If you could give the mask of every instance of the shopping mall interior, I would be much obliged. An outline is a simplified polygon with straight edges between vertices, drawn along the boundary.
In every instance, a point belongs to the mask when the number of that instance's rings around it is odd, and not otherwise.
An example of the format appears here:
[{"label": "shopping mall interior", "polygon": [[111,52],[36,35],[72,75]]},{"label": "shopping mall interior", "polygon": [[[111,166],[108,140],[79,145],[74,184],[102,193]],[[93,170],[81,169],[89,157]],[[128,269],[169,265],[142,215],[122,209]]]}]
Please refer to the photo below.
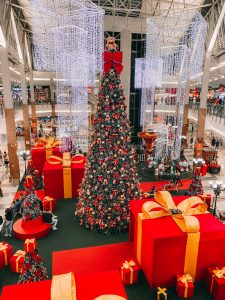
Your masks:
[{"label": "shopping mall interior", "polygon": [[0,253],[0,300],[164,300],[192,299],[197,300],[225,300],[225,0],[0,0]]}]

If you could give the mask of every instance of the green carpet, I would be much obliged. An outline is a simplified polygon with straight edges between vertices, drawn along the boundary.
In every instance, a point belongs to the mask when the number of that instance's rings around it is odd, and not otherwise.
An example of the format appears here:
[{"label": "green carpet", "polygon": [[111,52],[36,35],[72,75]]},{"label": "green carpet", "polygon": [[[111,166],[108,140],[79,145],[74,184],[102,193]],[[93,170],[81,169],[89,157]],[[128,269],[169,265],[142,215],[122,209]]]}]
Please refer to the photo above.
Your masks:
[{"label": "green carpet", "polygon": [[[59,229],[56,231],[52,231],[49,235],[42,239],[38,240],[38,247],[44,263],[47,268],[49,277],[51,277],[52,265],[52,252],[55,251],[92,246],[122,242],[128,240],[128,233],[124,233],[119,235],[106,235],[89,231],[80,227],[74,217],[74,209],[75,201],[71,199],[72,200],[57,200],[57,209],[55,213],[59,219]],[[154,292],[154,290],[150,289],[142,272],[140,275],[138,283],[131,286],[126,287],[126,290],[129,300],[151,300],[156,299]],[[11,273],[10,268],[6,267],[0,271],[0,290],[5,285],[17,283],[18,278],[18,274]],[[208,294],[204,286],[202,285],[196,285],[195,295],[193,300],[208,300],[212,299]],[[23,241],[17,240],[14,238],[5,238],[3,235],[2,239],[12,245],[15,251],[23,248]],[[172,300],[177,300],[175,289],[176,288],[170,289],[172,297],[169,298]]]}]

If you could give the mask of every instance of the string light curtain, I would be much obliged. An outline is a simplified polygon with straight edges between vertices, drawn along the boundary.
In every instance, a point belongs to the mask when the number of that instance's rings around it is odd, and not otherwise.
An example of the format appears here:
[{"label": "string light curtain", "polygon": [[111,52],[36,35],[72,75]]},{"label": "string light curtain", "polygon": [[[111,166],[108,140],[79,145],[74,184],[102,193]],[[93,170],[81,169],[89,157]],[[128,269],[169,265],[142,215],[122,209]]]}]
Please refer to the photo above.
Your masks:
[{"label": "string light curtain", "polygon": [[[204,48],[207,29],[207,25],[200,13],[193,10],[188,10],[178,13],[174,13],[163,16],[151,17],[147,19],[147,30],[145,66],[141,69],[140,62],[136,71],[137,87],[144,89],[154,89],[154,101],[149,101],[146,91],[142,93],[142,106],[145,110],[143,114],[145,128],[155,122],[162,124],[167,126],[167,138],[161,136],[161,131],[157,132],[160,142],[156,142],[156,151],[158,159],[171,161],[178,160],[180,156],[181,136],[183,117],[183,110],[185,98],[187,97],[187,88],[188,80],[197,76],[201,73],[204,56]],[[166,151],[160,151],[163,140],[167,144],[162,148]],[[156,69],[152,72],[154,79],[150,77],[151,70]],[[141,76],[145,77],[140,82]],[[146,123],[150,120],[151,123]]]},{"label": "string light curtain", "polygon": [[36,70],[47,70],[55,73],[57,83],[56,88],[56,101],[58,105],[58,133],[61,137],[66,136],[72,138],[74,144],[78,146],[87,146],[88,134],[88,101],[87,86],[95,84],[95,77],[102,69],[103,35],[103,21],[104,11],[89,0],[83,0],[79,1],[73,0],[32,0],[33,24],[34,60]]}]

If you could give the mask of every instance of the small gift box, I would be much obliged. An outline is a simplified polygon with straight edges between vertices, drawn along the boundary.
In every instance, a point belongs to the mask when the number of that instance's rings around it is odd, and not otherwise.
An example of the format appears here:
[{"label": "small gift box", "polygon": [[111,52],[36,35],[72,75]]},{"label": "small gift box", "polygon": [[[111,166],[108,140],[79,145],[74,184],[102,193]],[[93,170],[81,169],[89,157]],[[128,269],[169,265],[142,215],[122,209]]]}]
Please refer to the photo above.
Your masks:
[{"label": "small gift box", "polygon": [[37,246],[37,242],[35,238],[31,239],[26,239],[24,243],[24,248],[25,252],[34,252]]},{"label": "small gift box", "polygon": [[192,298],[194,293],[194,287],[193,278],[188,274],[184,274],[186,275],[177,275],[177,294],[179,298]]},{"label": "small gift box", "polygon": [[31,175],[27,175],[29,176],[26,176],[24,184],[24,186],[26,189],[30,189],[34,188],[35,183],[34,182],[33,176]]},{"label": "small gift box", "polygon": [[43,200],[42,199],[43,207],[44,211],[54,211],[56,208],[56,199],[48,196],[45,196]]},{"label": "small gift box", "polygon": [[168,300],[168,292],[166,288],[164,287],[165,288],[158,287],[156,291],[157,296],[157,300]]},{"label": "small gift box", "polygon": [[19,250],[10,258],[10,264],[11,272],[21,273],[20,272],[21,267],[22,269],[22,265],[24,261],[25,251]]},{"label": "small gift box", "polygon": [[206,278],[206,284],[209,291],[212,296],[213,296],[214,300],[224,300],[225,294],[225,267],[221,267],[223,268],[208,268]]},{"label": "small gift box", "polygon": [[125,285],[129,285],[134,283],[138,281],[138,272],[139,268],[137,264],[132,260],[128,261],[124,261],[120,267],[120,271],[121,277],[122,280]]},{"label": "small gift box", "polygon": [[13,250],[11,245],[8,244],[4,242],[1,242],[0,245],[0,269],[3,268],[9,264],[10,258],[13,255],[12,250]]}]

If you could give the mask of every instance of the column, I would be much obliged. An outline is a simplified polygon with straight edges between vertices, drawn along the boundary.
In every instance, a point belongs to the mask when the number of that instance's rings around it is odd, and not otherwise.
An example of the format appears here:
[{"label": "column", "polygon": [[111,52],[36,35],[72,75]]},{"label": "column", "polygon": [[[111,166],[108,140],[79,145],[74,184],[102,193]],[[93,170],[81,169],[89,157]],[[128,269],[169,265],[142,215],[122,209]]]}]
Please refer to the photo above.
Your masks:
[{"label": "column", "polygon": [[3,73],[2,77],[4,97],[5,109],[5,116],[6,128],[7,142],[8,150],[9,164],[10,176],[13,184],[18,185],[20,181],[20,173],[19,162],[17,154],[17,147],[16,134],[15,117],[14,113],[12,96],[11,89],[11,85],[9,68],[8,53],[7,49],[3,47],[0,47],[0,52],[2,71]]},{"label": "column", "polygon": [[208,86],[210,73],[211,53],[207,53],[203,70],[202,83],[202,85],[200,97],[200,104],[198,114],[197,134],[197,142],[202,143],[204,143],[205,122],[206,118],[207,110],[207,102]]},{"label": "column", "polygon": [[52,114],[53,117],[56,116],[55,109],[55,102],[54,89],[54,85],[53,78],[51,78],[50,81],[50,88],[51,98]]},{"label": "column", "polygon": [[190,83],[188,80],[187,85],[186,94],[184,106],[183,115],[183,120],[182,135],[187,136],[188,128],[188,120],[189,104],[189,95],[190,87]]},{"label": "column", "polygon": [[32,70],[29,74],[30,80],[30,85],[31,101],[31,107],[32,117],[32,121],[35,122],[37,117],[36,116],[36,105],[34,91],[33,73],[33,72]]},{"label": "column", "polygon": [[32,126],[31,130],[32,134],[32,137],[35,138],[37,137],[37,124],[36,107],[36,103],[34,91],[34,86],[33,75],[33,71],[31,70],[29,74],[30,80],[30,85],[31,101],[31,106],[32,122]]},{"label": "column", "polygon": [[27,89],[26,82],[26,75],[25,71],[24,66],[23,64],[20,64],[21,82],[22,95],[23,111],[23,116],[24,130],[25,144],[25,148],[26,150],[30,150],[31,146],[30,137],[30,129],[29,114],[29,110],[28,105],[26,87]]},{"label": "column", "polygon": [[123,53],[123,66],[124,68],[121,74],[121,82],[124,90],[124,94],[126,99],[127,111],[127,115],[129,119],[129,114],[130,94],[130,88],[131,68],[131,42],[132,36],[130,31],[126,29],[121,32],[121,45],[120,49]]}]

